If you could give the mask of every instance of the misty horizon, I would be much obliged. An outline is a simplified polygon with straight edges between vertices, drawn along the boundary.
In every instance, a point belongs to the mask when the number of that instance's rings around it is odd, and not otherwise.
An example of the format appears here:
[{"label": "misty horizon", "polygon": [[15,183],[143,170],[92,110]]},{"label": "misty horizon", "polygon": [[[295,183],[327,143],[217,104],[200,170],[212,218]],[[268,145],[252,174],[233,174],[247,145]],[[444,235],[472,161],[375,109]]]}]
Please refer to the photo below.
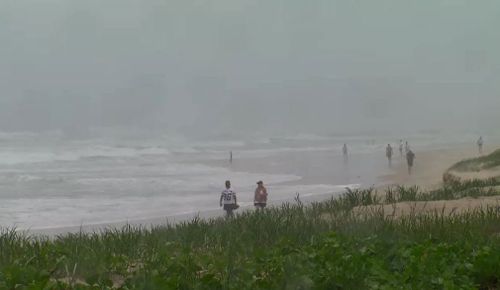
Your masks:
[{"label": "misty horizon", "polygon": [[111,127],[191,135],[265,132],[272,135],[282,132],[296,133],[403,132],[454,130],[480,133],[494,131],[499,120],[500,42],[496,30],[500,23],[496,13],[500,4],[492,1],[476,2],[446,0],[410,2],[392,1],[275,1],[131,1],[72,1],[52,0],[49,5],[32,0],[20,1],[4,1],[0,7],[0,131],[34,131],[63,130],[78,134],[92,128]]}]

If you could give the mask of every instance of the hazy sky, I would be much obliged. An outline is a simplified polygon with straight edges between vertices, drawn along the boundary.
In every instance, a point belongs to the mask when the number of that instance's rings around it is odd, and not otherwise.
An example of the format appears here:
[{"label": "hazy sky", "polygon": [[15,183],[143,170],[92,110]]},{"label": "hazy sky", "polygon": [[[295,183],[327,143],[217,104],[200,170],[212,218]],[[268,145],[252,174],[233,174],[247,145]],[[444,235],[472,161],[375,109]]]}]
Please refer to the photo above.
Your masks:
[{"label": "hazy sky", "polygon": [[375,0],[48,0],[1,0],[0,5],[0,130],[38,130],[111,126],[132,126],[190,133],[206,132],[223,133],[264,131],[271,132],[333,132],[383,130],[418,130],[463,128],[470,131],[496,128],[500,120],[500,2],[496,0]]}]

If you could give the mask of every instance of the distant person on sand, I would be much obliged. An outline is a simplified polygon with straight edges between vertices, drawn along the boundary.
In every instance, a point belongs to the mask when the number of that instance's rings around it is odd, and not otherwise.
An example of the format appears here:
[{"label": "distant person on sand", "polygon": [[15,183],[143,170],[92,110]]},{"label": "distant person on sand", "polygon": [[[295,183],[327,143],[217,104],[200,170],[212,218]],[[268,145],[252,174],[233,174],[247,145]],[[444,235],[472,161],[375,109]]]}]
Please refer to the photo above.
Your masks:
[{"label": "distant person on sand", "polygon": [[240,207],[237,205],[237,199],[236,194],[231,188],[231,184],[229,180],[228,179],[225,183],[225,187],[226,187],[224,191],[222,191],[220,199],[220,206],[223,207],[223,210],[226,211],[226,217],[230,217],[234,216],[233,211]]},{"label": "distant person on sand", "polygon": [[255,191],[254,200],[254,206],[258,209],[263,209],[266,207],[267,203],[267,199],[268,195],[267,190],[264,185],[262,180],[257,182],[257,187]]},{"label": "distant person on sand", "polygon": [[348,149],[346,144],[344,144],[342,149],[344,160],[345,162],[348,158]]},{"label": "distant person on sand", "polygon": [[393,149],[391,145],[389,143],[386,148],[386,157],[388,158],[389,166],[391,166],[392,162]]},{"label": "distant person on sand", "polygon": [[404,145],[402,138],[400,141],[399,148],[400,155],[401,159],[403,157],[403,153]]},{"label": "distant person on sand", "polygon": [[405,153],[407,154],[410,150],[410,146],[408,142],[409,141],[406,141],[405,146]]},{"label": "distant person on sand", "polygon": [[233,153],[234,152],[230,151],[229,158],[229,162],[232,163],[233,161]]},{"label": "distant person on sand", "polygon": [[406,155],[407,162],[408,166],[408,174],[411,174],[414,161],[415,157],[415,154],[411,151],[413,150],[409,149]]},{"label": "distant person on sand", "polygon": [[481,135],[477,142],[479,153],[480,154],[482,155],[483,153],[483,146],[484,142],[482,137]]}]

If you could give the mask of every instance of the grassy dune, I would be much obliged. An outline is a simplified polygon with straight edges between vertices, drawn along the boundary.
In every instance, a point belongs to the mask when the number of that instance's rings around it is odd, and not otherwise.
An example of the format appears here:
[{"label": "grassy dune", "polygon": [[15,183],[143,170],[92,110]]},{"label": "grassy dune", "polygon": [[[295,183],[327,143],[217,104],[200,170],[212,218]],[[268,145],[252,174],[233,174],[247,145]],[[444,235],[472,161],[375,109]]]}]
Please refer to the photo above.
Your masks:
[{"label": "grassy dune", "polygon": [[0,289],[276,289],[492,289],[500,286],[500,210],[496,207],[481,208],[459,215],[445,215],[438,211],[421,215],[414,214],[398,218],[387,217],[376,209],[354,214],[352,209],[358,206],[408,201],[454,199],[469,196],[475,197],[498,194],[490,186],[499,184],[498,179],[451,184],[437,190],[424,192],[415,187],[390,187],[383,196],[372,189],[349,191],[336,199],[304,206],[297,197],[297,202],[259,212],[245,212],[232,219],[193,220],[179,225],[167,225],[150,229],[129,227],[92,234],[69,234],[52,239],[29,236],[12,230],[4,230],[0,235]]},{"label": "grassy dune", "polygon": [[454,165],[449,169],[450,171],[467,172],[475,172],[489,169],[494,168],[500,166],[500,149],[499,149],[488,155],[477,158],[469,159],[459,162]]}]

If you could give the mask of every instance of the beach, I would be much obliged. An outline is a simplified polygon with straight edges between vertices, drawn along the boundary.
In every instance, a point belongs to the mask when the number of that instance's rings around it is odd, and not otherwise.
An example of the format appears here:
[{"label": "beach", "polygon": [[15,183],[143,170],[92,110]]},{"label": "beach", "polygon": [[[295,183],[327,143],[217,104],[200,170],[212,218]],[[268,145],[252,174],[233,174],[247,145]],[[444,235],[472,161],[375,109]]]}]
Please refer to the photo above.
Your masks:
[{"label": "beach", "polygon": [[[453,164],[465,159],[474,158],[479,156],[477,148],[473,146],[461,145],[447,149],[441,149],[418,152],[416,152],[415,164],[411,176],[408,172],[406,164],[402,162],[397,163],[394,167],[394,171],[390,174],[382,176],[381,178],[385,183],[389,185],[393,184],[398,185],[416,185],[424,189],[429,189],[441,184],[443,175]],[[487,154],[492,151],[492,149],[486,152],[484,153]]]},{"label": "beach", "polygon": [[[196,216],[205,218],[222,216],[218,202],[225,180],[231,180],[242,210],[253,209],[253,194],[258,180],[263,180],[269,192],[269,205],[278,206],[285,202],[295,202],[297,195],[303,203],[324,200],[345,192],[345,188],[384,188],[392,184],[427,186],[439,184],[446,169],[461,159],[478,156],[473,142],[462,142],[473,138],[466,136],[413,135],[409,140],[416,157],[413,173],[408,176],[405,158],[401,157],[397,149],[398,139],[393,136],[362,136],[306,135],[243,138],[239,137],[191,140],[175,137],[124,138],[115,136],[81,140],[69,140],[57,134],[3,134],[0,150],[0,227],[36,233],[59,233],[98,230],[109,227],[119,227],[126,224],[147,226],[186,221]],[[386,143],[390,141],[396,152],[390,167],[385,156]],[[348,144],[348,157],[342,156],[343,143]],[[485,153],[494,148],[491,140],[485,148]],[[233,161],[228,160],[232,150]]]},{"label": "beach", "polygon": [[[144,273],[152,272],[157,282],[160,277],[175,277],[176,281],[193,281],[206,285],[208,279],[214,283],[219,281],[213,273],[219,274],[227,270],[227,262],[238,256],[238,268],[246,271],[231,272],[243,288],[263,273],[262,269],[281,269],[285,274],[290,260],[311,277],[333,265],[338,269],[346,270],[339,275],[352,277],[352,272],[357,273],[352,289],[369,288],[358,284],[365,276],[379,277],[382,265],[387,272],[386,281],[398,279],[397,286],[408,282],[398,270],[393,268],[394,256],[385,253],[402,253],[397,259],[414,268],[429,268],[439,276],[443,265],[455,265],[459,254],[461,264],[476,260],[478,251],[484,250],[482,257],[492,266],[498,259],[490,253],[497,252],[498,245],[492,242],[498,240],[498,208],[500,200],[497,194],[498,181],[465,183],[459,183],[434,190],[417,192],[412,188],[399,187],[394,189],[394,199],[377,198],[376,191],[380,193],[388,186],[413,185],[423,188],[432,188],[440,184],[440,170],[450,168],[450,163],[477,155],[473,149],[457,146],[452,148],[420,151],[418,160],[426,163],[418,164],[411,176],[403,176],[407,173],[403,160],[395,160],[391,168],[385,163],[390,173],[379,176],[374,191],[366,188],[346,192],[334,200],[335,194],[302,194],[296,198],[306,205],[313,201],[322,201],[312,206],[288,205],[279,207],[288,200],[271,199],[272,210],[252,212],[252,205],[245,205],[240,209],[238,218],[223,219],[221,209],[190,214],[167,216],[156,219],[132,220],[128,222],[84,225],[80,227],[52,228],[24,233],[6,232],[2,235],[18,250],[14,254],[30,261],[40,253],[43,260],[30,269],[58,267],[62,269],[51,276],[52,282],[75,286],[90,287],[96,283],[92,278],[103,269],[114,269],[108,275],[107,284],[117,288],[144,281]],[[359,156],[353,154],[350,160],[365,161],[370,158],[382,160],[379,155]],[[449,281],[455,281],[465,273],[477,273],[459,269]],[[266,279],[275,286],[265,288],[280,288],[274,278],[264,274],[261,279]],[[427,281],[429,276],[427,271],[420,274],[418,281]],[[301,163],[322,152],[309,152],[313,156],[298,158]],[[483,269],[482,264],[470,263],[469,269]],[[489,285],[487,279],[482,282],[470,282],[471,287],[480,284]],[[422,251],[430,255],[432,259],[422,259]],[[241,159],[240,170],[250,161]],[[65,263],[52,262],[62,255]],[[323,283],[325,276],[320,274],[316,281]],[[484,159],[476,158],[465,163],[470,164]],[[67,264],[74,265],[72,273],[67,270]],[[254,165],[262,166],[261,161],[254,160]],[[283,282],[293,281],[290,274]],[[40,235],[48,238],[42,240],[35,238]],[[22,263],[20,267],[24,270],[27,263]],[[486,157],[490,161],[496,153]],[[364,269],[360,275],[355,269]],[[320,168],[323,164],[314,159]],[[283,159],[289,160],[295,153]],[[325,165],[331,161],[325,157]],[[166,279],[162,285],[170,285]],[[436,285],[430,283],[425,289]],[[190,264],[195,267],[182,268]],[[231,168],[235,164],[224,165]]]},{"label": "beach", "polygon": [[[269,206],[278,206],[286,202],[296,202],[297,195],[303,203],[326,200],[345,192],[346,186],[352,189],[374,187],[381,192],[390,185],[416,185],[423,189],[429,189],[440,185],[442,181],[442,175],[450,166],[461,160],[478,156],[476,148],[466,145],[457,145],[448,149],[441,149],[417,151],[414,169],[411,175],[408,174],[405,160],[396,155],[390,168],[383,155],[366,153],[360,154],[351,154],[349,162],[344,162],[336,152],[327,150],[290,152],[284,153],[276,157],[267,156],[236,159],[231,165],[225,160],[208,160],[205,165],[222,168],[236,172],[245,172],[259,176],[256,172],[262,171],[262,175],[270,175],[279,172],[285,175],[303,176],[302,178],[268,185],[270,195]],[[30,233],[47,235],[51,236],[71,232],[94,232],[106,229],[122,227],[128,225],[147,228],[167,224],[173,224],[189,221],[196,217],[207,218],[223,217],[223,212],[218,206],[218,192],[212,194],[211,209],[194,210],[180,214],[170,214],[108,222],[96,223],[83,223],[77,226],[46,227],[29,229]],[[238,191],[239,203],[242,207],[237,211],[253,210],[252,199],[254,185],[248,185],[246,191]],[[356,168],[361,167],[363,164],[369,164],[369,170],[352,171]],[[372,170],[381,175],[371,175]],[[379,170],[372,169],[378,166]],[[312,164],[314,168],[307,167]]]}]

